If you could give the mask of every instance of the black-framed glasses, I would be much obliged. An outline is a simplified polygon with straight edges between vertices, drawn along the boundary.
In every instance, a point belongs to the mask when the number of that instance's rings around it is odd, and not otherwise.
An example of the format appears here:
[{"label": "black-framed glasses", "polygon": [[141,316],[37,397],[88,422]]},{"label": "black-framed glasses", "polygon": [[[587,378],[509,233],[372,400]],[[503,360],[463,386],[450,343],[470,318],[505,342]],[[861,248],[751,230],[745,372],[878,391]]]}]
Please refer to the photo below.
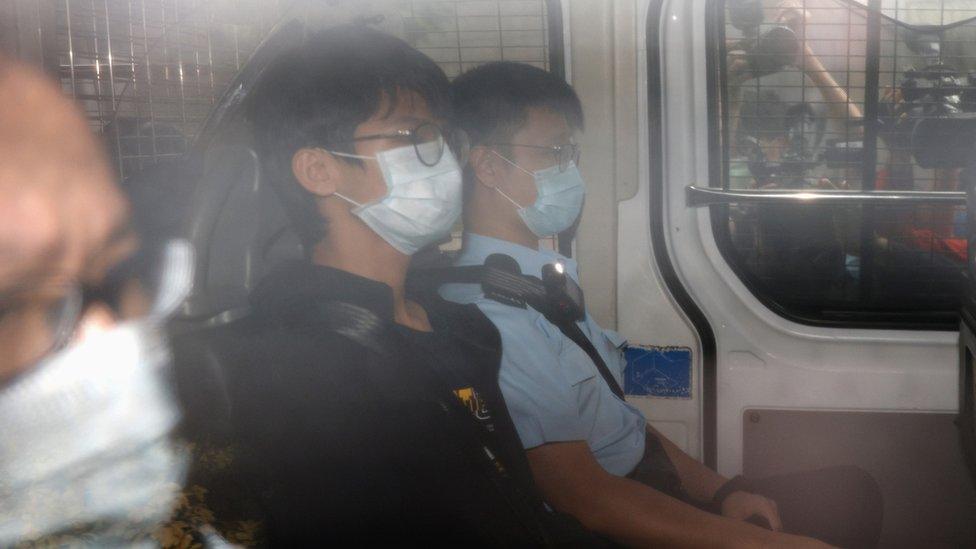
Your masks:
[{"label": "black-framed glasses", "polygon": [[10,362],[17,367],[34,363],[67,345],[76,331],[85,311],[96,302],[107,306],[118,320],[141,317],[148,313],[152,300],[158,293],[164,256],[159,250],[147,250],[143,248],[113,267],[97,285],[90,285],[66,276],[54,276],[9,290],[0,295],[0,348],[13,349],[13,356],[0,357],[0,362]]},{"label": "black-framed glasses", "polygon": [[562,172],[566,170],[571,162],[578,165],[581,151],[579,145],[572,143],[550,146],[545,146],[515,143],[490,143],[490,145],[523,147],[546,150],[552,154],[554,159],[554,165],[558,166],[558,170]]},{"label": "black-framed glasses", "polygon": [[373,134],[356,137],[350,141],[359,141],[379,139],[397,139],[409,142],[413,147],[419,161],[427,167],[436,165],[442,158],[446,145],[450,147],[459,163],[463,165],[468,149],[468,140],[466,135],[463,131],[458,129],[447,132],[435,123],[428,122],[411,129],[403,129],[383,134]]},{"label": "black-framed glasses", "polygon": [[79,285],[69,280],[51,280],[43,283],[13,290],[0,297],[0,344],[13,355],[1,357],[0,361],[12,366],[8,371],[36,362],[50,352],[65,346],[74,332],[84,307],[83,291]]}]

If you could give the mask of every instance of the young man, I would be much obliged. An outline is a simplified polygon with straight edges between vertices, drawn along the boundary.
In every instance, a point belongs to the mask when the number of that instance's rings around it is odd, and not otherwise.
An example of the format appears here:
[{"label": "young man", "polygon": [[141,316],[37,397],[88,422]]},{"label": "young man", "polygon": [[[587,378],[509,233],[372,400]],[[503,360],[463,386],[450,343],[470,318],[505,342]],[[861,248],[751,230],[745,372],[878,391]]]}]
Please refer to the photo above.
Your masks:
[{"label": "young man", "polygon": [[245,470],[238,483],[254,487],[270,545],[309,546],[332,542],[361,545],[397,543],[535,546],[567,541],[586,543],[591,537],[573,521],[550,512],[535,493],[528,466],[496,383],[500,341],[490,322],[474,307],[451,304],[434,295],[408,295],[404,283],[412,253],[447,236],[461,209],[462,174],[448,143],[450,112],[448,79],[435,63],[400,40],[360,26],[343,26],[308,35],[300,46],[275,59],[250,97],[248,109],[264,177],[269,178],[306,247],[308,261],[284,265],[261,282],[251,296],[252,314],[240,323],[207,335],[229,365],[237,436],[243,450]]},{"label": "young man", "polygon": [[[460,303],[474,303],[497,325],[502,339],[501,388],[542,495],[556,508],[573,515],[589,528],[625,545],[823,547],[824,543],[777,531],[785,529],[848,545],[869,545],[876,540],[881,517],[873,481],[857,469],[836,470],[823,477],[779,479],[774,483],[726,479],[691,458],[649,426],[641,413],[623,399],[619,391],[624,363],[621,337],[598,326],[588,314],[575,325],[592,346],[588,352],[533,307],[518,307],[488,296],[475,284],[450,284],[441,288],[442,295]],[[583,126],[581,104],[567,83],[540,69],[517,63],[503,62],[483,65],[457,78],[452,87],[456,116],[473,144],[466,170],[464,247],[457,263],[462,266],[479,265],[494,253],[513,257],[523,274],[540,277],[546,264],[558,263],[571,279],[577,278],[575,261],[539,247],[539,239],[555,235],[575,224],[583,206],[584,184],[575,164],[580,153],[572,138]],[[829,481],[839,497],[822,502],[793,501],[811,492],[797,489],[810,481]],[[744,521],[760,519],[772,529],[763,529]],[[602,362],[614,379],[605,379],[597,362]],[[817,512],[810,513],[801,504],[813,504]]]},{"label": "young man", "polygon": [[[169,437],[178,420],[177,405],[169,389],[170,355],[162,329],[162,318],[179,303],[191,280],[192,258],[187,246],[174,244],[166,264],[142,261],[144,254],[133,231],[130,209],[83,114],[41,73],[0,57],[0,222],[0,462],[0,546],[144,546],[154,544],[153,534],[160,522],[168,519],[183,472],[183,455]],[[158,288],[157,294],[137,290],[136,272],[154,273],[166,283],[142,289]]]}]

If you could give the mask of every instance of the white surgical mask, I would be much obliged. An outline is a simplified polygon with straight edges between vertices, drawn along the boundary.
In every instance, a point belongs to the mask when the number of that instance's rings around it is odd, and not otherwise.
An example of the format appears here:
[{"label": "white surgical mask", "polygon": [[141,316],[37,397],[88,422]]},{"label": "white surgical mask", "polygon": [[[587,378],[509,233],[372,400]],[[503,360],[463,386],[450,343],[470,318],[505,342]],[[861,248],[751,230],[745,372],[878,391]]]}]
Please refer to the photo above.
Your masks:
[{"label": "white surgical mask", "polygon": [[[422,163],[412,145],[379,152],[375,157],[331,152],[335,155],[377,161],[387,187],[386,195],[367,204],[361,204],[338,193],[335,195],[355,206],[351,211],[392,246],[406,255],[410,255],[448,235],[451,228],[461,213],[462,172],[450,149],[445,149],[441,158],[434,166],[427,166]],[[417,147],[437,147],[437,143],[424,143]]]},{"label": "white surgical mask", "polygon": [[528,171],[505,157],[495,152],[501,158],[523,172],[533,177],[536,186],[537,194],[535,202],[529,206],[522,206],[495,186],[496,190],[518,208],[518,214],[526,225],[537,237],[542,238],[557,234],[569,228],[580,215],[585,195],[585,184],[575,162],[570,162],[563,172],[556,166],[533,172]]},{"label": "white surgical mask", "polygon": [[142,319],[124,322],[102,332],[94,333],[48,357],[0,392],[0,547],[51,536],[67,535],[67,543],[83,543],[97,546],[150,545],[152,529],[168,518],[185,473],[185,457],[168,438],[180,415],[169,386],[170,354],[162,327],[164,319],[184,299],[192,279],[192,249],[184,242],[173,242],[166,251],[167,258],[152,313]]}]

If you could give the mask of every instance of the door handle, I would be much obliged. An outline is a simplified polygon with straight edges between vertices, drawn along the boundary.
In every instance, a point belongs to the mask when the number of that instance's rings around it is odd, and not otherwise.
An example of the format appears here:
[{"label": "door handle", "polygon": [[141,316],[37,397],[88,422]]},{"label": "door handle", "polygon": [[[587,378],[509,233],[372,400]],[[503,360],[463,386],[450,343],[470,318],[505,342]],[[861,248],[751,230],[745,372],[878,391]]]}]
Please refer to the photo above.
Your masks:
[{"label": "door handle", "polygon": [[885,205],[889,206],[931,204],[966,205],[966,193],[957,191],[930,192],[926,191],[852,191],[830,190],[798,190],[786,189],[772,190],[750,189],[723,189],[691,185],[686,188],[686,203],[688,207],[700,207],[727,204],[747,203],[756,204],[800,204],[823,205]]}]

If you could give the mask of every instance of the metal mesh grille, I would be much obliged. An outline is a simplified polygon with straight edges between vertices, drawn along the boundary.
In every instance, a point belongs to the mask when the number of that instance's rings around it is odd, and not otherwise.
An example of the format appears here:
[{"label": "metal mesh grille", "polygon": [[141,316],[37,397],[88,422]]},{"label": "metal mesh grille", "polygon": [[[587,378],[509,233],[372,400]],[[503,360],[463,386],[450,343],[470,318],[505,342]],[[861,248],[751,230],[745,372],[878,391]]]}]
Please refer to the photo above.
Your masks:
[{"label": "metal mesh grille", "polygon": [[[934,66],[951,67],[962,83],[976,68],[976,4],[968,0],[883,0],[871,3],[882,15],[872,15],[865,2],[849,0],[730,0],[725,3],[725,93],[729,115],[725,140],[728,152],[724,184],[728,188],[960,191],[961,165],[932,166],[920,158],[909,107],[941,109],[929,94],[913,100],[912,94],[934,82],[919,74]],[[730,258],[753,290],[796,316],[820,320],[857,318],[861,313],[884,314],[897,313],[912,321],[926,312],[955,310],[963,284],[966,256],[965,212],[962,206],[855,207],[732,205],[723,237]],[[964,90],[953,100],[960,111],[976,111],[975,96]],[[935,134],[947,148],[960,141],[971,148],[976,136]]]},{"label": "metal mesh grille", "polygon": [[216,2],[201,0],[63,0],[57,12],[59,74],[63,89],[82,105],[95,131],[102,136],[122,178],[137,173],[149,163],[177,158],[193,138],[213,103],[278,17],[278,2],[247,0]]},{"label": "metal mesh grille", "polygon": [[[65,93],[76,99],[88,115],[93,130],[103,138],[121,177],[128,177],[154,163],[178,158],[195,136],[214,101],[282,15],[304,7],[293,0],[58,0],[55,16],[57,73]],[[407,41],[434,59],[452,77],[477,64],[500,59],[523,61],[548,69],[548,16],[544,0],[393,0],[384,7],[383,16],[401,21]],[[341,11],[357,2],[340,0],[315,9]]]},{"label": "metal mesh grille", "polygon": [[484,62],[499,60],[519,61],[548,69],[548,35],[546,3],[537,0],[451,1],[414,1],[405,4],[401,10],[406,26],[407,41],[439,63],[450,78]]}]

